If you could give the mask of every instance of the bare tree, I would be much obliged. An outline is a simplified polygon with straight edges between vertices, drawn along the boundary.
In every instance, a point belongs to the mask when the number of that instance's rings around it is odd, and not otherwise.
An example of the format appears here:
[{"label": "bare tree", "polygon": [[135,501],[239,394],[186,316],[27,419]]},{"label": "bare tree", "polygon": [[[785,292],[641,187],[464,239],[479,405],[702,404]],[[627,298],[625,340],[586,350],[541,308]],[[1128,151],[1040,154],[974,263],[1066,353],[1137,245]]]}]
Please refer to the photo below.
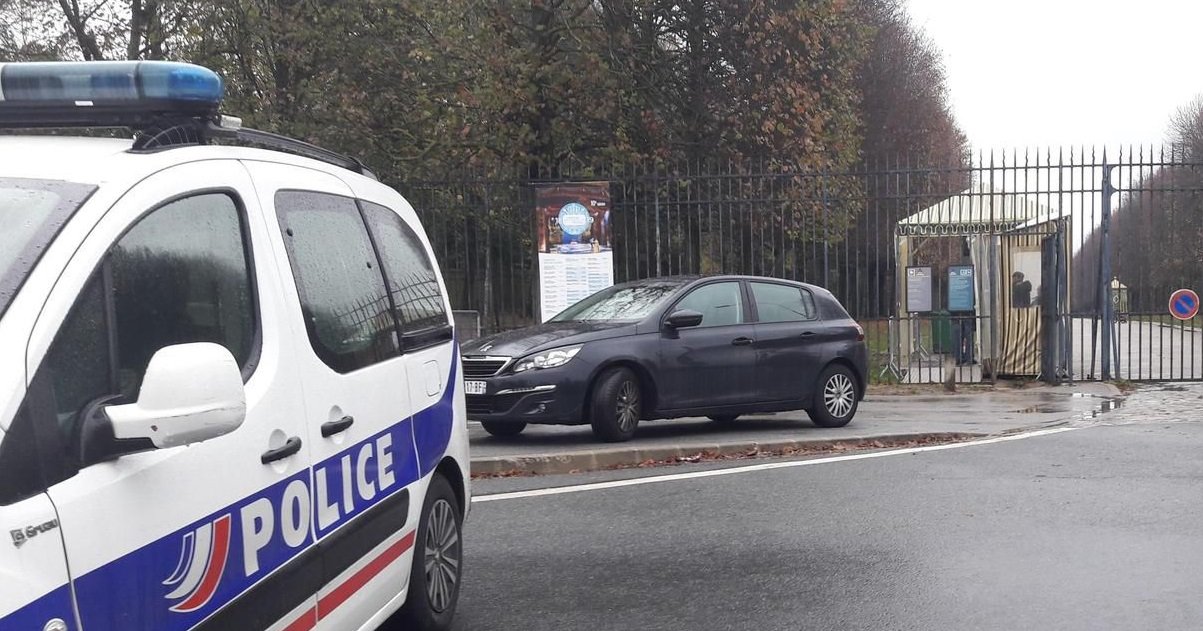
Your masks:
[{"label": "bare tree", "polygon": [[194,0],[128,0],[121,2],[110,0],[41,0],[42,9],[48,14],[58,14],[62,19],[59,29],[73,44],[73,50],[65,51],[68,57],[79,57],[85,60],[124,59],[165,59],[170,57],[173,43],[188,33],[188,27],[195,23],[195,15],[208,4]]}]

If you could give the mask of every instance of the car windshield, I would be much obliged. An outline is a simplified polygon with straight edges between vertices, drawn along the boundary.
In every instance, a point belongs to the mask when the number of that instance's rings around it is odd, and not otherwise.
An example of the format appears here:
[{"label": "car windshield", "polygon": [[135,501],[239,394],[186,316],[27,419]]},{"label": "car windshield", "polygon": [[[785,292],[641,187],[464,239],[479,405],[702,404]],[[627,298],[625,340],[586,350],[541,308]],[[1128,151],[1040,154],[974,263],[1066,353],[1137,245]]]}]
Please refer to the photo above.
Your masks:
[{"label": "car windshield", "polygon": [[662,281],[661,282],[613,287],[597,293],[579,302],[552,318],[552,322],[591,321],[634,321],[642,319],[652,312],[655,308],[680,288],[682,283]]},{"label": "car windshield", "polygon": [[0,316],[4,313],[41,254],[73,213],[94,190],[92,186],[60,181],[6,178],[0,178],[0,247]]}]

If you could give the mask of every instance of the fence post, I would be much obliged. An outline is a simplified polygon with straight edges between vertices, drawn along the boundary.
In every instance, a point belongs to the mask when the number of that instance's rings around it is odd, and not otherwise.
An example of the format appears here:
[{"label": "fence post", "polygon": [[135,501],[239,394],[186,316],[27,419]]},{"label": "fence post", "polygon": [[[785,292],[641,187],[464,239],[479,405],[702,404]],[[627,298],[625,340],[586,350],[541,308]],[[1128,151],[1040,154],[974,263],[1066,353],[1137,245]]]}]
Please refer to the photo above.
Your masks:
[{"label": "fence post", "polygon": [[1102,318],[1101,342],[1100,349],[1102,353],[1101,362],[1101,379],[1107,381],[1112,379],[1111,367],[1113,311],[1109,294],[1109,287],[1112,269],[1110,236],[1109,236],[1111,217],[1111,197],[1116,191],[1111,184],[1111,176],[1112,168],[1104,158],[1102,168],[1102,196],[1100,233],[1101,239],[1098,286],[1098,297]]},{"label": "fence post", "polygon": [[662,277],[660,219],[660,208],[658,166],[653,165],[653,175],[652,180],[653,184],[654,216],[654,223],[655,245],[654,251],[656,260],[655,268],[656,270],[656,277]]},{"label": "fence post", "polygon": [[[823,254],[824,260],[823,285],[828,291],[832,291],[829,274],[830,270],[829,250],[831,226],[830,225],[831,220],[829,199],[828,194],[828,184],[826,170],[820,173],[821,180],[821,184],[823,208],[823,216],[821,224],[823,227]],[[845,296],[845,302],[852,302],[849,297]]]},{"label": "fence post", "polygon": [[483,279],[483,298],[482,321],[493,330],[496,331],[500,329],[499,324],[493,320],[495,314],[494,305],[493,276],[493,249],[491,235],[492,218],[491,205],[491,185],[486,179],[484,193],[484,204],[485,242],[484,255],[485,261]]}]

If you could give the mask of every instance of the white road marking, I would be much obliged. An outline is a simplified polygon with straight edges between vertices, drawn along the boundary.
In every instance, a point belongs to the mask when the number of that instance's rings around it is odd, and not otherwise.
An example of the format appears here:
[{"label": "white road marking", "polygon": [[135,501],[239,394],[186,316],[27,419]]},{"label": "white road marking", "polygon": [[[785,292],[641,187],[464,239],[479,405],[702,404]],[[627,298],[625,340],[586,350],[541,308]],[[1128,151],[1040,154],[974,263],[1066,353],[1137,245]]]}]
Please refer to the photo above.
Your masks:
[{"label": "white road marking", "polygon": [[945,450],[988,445],[1050,435],[1082,429],[1081,427],[1059,427],[1010,435],[956,443],[873,452],[794,461],[762,463],[737,467],[653,476],[612,481],[475,496],[471,499],[473,504],[485,502],[520,499],[608,489],[657,483],[737,474],[742,473],[817,465]]}]

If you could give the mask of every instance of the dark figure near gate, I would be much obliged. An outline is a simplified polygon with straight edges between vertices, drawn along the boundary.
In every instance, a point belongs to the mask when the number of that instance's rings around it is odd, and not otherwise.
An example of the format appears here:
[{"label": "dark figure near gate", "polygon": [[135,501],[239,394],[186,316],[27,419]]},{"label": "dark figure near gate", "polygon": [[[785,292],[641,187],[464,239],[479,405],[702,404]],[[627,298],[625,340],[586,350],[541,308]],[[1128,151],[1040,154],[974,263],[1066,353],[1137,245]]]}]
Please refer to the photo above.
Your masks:
[{"label": "dark figure near gate", "polygon": [[976,326],[976,318],[970,315],[953,318],[956,320],[957,346],[954,353],[957,366],[962,366],[976,363],[974,356],[974,337]]},{"label": "dark figure near gate", "polygon": [[1023,272],[1015,271],[1012,275],[1012,297],[1011,304],[1013,308],[1027,308],[1031,306],[1032,282],[1025,280]]}]

